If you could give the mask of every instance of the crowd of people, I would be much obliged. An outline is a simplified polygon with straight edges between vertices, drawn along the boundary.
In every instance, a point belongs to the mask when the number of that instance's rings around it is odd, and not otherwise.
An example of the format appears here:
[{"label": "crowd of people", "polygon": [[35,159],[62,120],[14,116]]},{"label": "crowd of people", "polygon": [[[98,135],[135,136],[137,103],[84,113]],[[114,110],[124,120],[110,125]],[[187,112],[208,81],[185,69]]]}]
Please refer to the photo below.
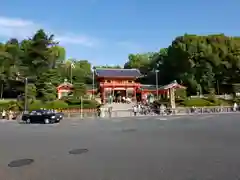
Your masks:
[{"label": "crowd of people", "polygon": [[1,114],[1,119],[12,120],[14,120],[16,117],[17,116],[16,113],[15,113],[11,110],[7,111],[3,109],[2,113]]},{"label": "crowd of people", "polygon": [[155,114],[166,115],[170,113],[171,113],[169,108],[164,104],[161,104],[159,107],[154,105],[150,103],[151,104],[147,103],[137,103],[137,104],[133,106],[133,110],[134,116],[137,116],[138,114],[143,115],[153,115]]}]

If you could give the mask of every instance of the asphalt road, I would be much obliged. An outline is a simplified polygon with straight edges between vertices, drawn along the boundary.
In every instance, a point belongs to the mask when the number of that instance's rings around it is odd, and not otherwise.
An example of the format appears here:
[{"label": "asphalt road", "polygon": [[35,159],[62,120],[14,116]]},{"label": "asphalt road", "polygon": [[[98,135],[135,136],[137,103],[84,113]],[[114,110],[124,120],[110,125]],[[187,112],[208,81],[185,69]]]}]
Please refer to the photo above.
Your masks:
[{"label": "asphalt road", "polygon": [[18,124],[14,122],[0,122],[0,179],[3,180],[237,180],[240,176],[240,114],[233,114],[231,115],[211,115],[184,117],[170,117],[167,119],[156,117],[125,118],[109,120],[90,120],[86,121],[78,120],[65,120],[59,124],[51,125],[36,125]]}]

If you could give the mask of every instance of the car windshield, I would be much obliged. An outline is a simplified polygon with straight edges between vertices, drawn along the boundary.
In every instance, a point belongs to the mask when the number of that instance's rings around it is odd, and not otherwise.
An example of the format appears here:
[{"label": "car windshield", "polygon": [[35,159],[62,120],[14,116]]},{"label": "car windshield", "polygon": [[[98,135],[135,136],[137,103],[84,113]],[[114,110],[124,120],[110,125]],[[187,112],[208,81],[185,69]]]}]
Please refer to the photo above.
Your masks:
[{"label": "car windshield", "polygon": [[44,114],[48,114],[53,113],[51,111],[47,110],[35,110],[33,111],[29,114],[34,114],[39,113]]}]

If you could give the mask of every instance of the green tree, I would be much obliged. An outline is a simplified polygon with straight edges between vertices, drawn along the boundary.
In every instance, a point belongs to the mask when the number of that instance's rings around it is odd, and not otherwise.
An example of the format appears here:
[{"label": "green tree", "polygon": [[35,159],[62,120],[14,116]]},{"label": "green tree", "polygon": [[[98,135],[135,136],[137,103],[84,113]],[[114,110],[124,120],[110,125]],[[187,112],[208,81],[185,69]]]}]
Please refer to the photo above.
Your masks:
[{"label": "green tree", "polygon": [[37,91],[38,97],[43,98],[43,99],[48,101],[55,98],[56,100],[56,87],[62,82],[60,77],[56,69],[50,69],[46,72],[45,72],[39,77],[38,78],[36,82]]},{"label": "green tree", "polygon": [[75,98],[80,99],[80,97],[85,95],[86,93],[86,88],[85,84],[81,83],[78,83],[74,84],[74,90],[73,94]]},{"label": "green tree", "polygon": [[35,100],[37,93],[36,87],[35,84],[28,84],[27,89],[27,95],[28,99],[33,100]]},{"label": "green tree", "polygon": [[146,74],[152,69],[150,69],[150,65],[153,55],[155,54],[153,53],[148,53],[144,54],[135,54],[137,55],[131,54],[129,55],[128,58],[129,59],[127,63],[124,64],[124,68],[127,69],[133,69],[131,68],[139,69],[141,73]]}]

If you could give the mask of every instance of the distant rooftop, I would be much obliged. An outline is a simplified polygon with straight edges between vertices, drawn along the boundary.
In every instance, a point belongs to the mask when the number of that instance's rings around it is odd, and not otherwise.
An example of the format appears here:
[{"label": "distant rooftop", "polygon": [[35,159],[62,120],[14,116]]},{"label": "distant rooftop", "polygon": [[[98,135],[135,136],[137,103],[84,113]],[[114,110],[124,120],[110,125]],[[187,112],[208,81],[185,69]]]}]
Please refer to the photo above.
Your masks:
[{"label": "distant rooftop", "polygon": [[100,68],[95,70],[97,76],[102,77],[126,77],[137,78],[141,76],[141,74],[139,70],[137,69],[112,69],[104,68]]}]

